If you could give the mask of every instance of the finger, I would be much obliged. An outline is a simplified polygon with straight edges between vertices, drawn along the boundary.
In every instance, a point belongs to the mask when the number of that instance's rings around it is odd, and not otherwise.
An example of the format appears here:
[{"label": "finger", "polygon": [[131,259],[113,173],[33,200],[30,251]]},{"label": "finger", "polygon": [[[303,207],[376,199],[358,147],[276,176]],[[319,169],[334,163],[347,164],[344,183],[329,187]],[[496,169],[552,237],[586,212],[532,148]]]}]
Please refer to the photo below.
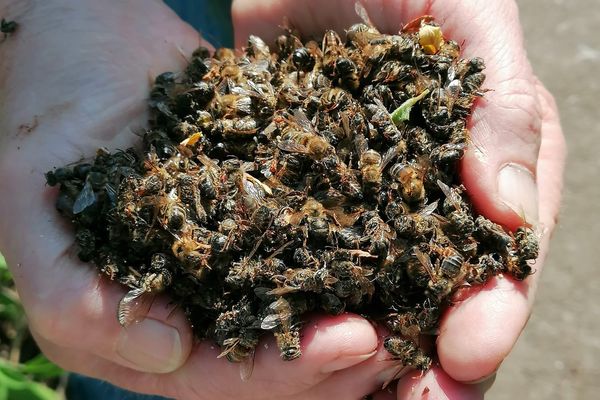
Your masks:
[{"label": "finger", "polygon": [[[272,337],[265,338],[257,348],[253,373],[248,381],[242,382],[240,376],[240,365],[216,358],[220,351],[215,346],[205,342],[198,345],[194,350],[187,364],[181,370],[176,372],[180,387],[187,388],[192,392],[200,391],[208,398],[238,398],[267,399],[288,397],[307,399],[305,391],[325,380],[337,371],[353,366],[373,356],[377,346],[377,336],[371,324],[362,318],[351,314],[337,316],[322,316],[309,320],[301,333],[302,357],[292,361],[283,361],[275,342]],[[184,398],[191,397],[193,393],[179,393]],[[322,395],[316,398],[326,398]]]},{"label": "finger", "polygon": [[450,400],[472,400],[484,398],[484,390],[478,385],[469,385],[455,381],[451,378],[439,367],[434,367],[422,374],[418,372],[411,373],[399,381],[397,388],[397,400],[423,399]]},{"label": "finger", "polygon": [[552,98],[545,89],[540,87],[540,101],[543,107],[542,141],[537,171],[538,175],[540,222],[542,233],[540,255],[534,266],[535,274],[524,281],[516,281],[507,277],[496,277],[482,288],[473,288],[471,296],[450,308],[441,323],[440,335],[437,342],[439,359],[445,370],[455,379],[463,381],[476,381],[493,373],[513,347],[529,316],[534,298],[534,293],[548,249],[550,235],[556,222],[561,189],[565,155],[565,145],[556,107]]},{"label": "finger", "polygon": [[[235,34],[235,44],[242,47],[250,34],[261,36],[266,42],[272,42],[282,32],[279,28],[286,18],[291,25],[307,37],[319,36],[326,29],[331,29],[342,32],[353,23],[361,21],[354,8],[356,0],[335,0],[329,1],[309,0],[301,2],[290,0],[270,0],[257,2],[252,0],[235,0],[232,5],[232,17]],[[418,16],[429,13],[430,7],[429,2],[404,1],[396,0],[362,1],[362,3],[374,24],[382,31],[396,33],[402,25],[402,21],[406,22]]]},{"label": "finger", "polygon": [[[384,339],[390,334],[384,329],[378,326],[377,333],[379,340],[379,346],[375,355],[356,365],[336,372],[310,390],[303,394],[303,398],[308,400],[315,399],[337,398],[342,399],[358,399],[383,388],[390,391],[395,385],[395,381],[403,377],[414,368],[404,366],[398,361],[393,359],[392,355],[383,346]],[[427,353],[431,352],[432,345],[431,341],[424,337],[418,345]]]},{"label": "finger", "polygon": [[155,374],[142,372],[116,364],[89,352],[60,346],[46,340],[34,331],[31,332],[43,353],[54,363],[60,366],[67,371],[76,371],[81,374],[108,382],[116,386],[139,393],[165,396],[172,397],[176,392],[165,391],[165,383],[170,375],[166,374]]}]

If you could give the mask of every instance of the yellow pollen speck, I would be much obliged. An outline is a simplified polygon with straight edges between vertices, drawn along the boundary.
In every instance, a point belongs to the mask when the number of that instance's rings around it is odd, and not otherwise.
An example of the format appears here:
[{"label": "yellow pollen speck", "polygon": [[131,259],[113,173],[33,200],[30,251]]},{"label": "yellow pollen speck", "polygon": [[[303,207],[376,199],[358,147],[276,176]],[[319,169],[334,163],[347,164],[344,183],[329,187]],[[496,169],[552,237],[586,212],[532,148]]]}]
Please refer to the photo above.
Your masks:
[{"label": "yellow pollen speck", "polygon": [[426,24],[423,24],[419,30],[419,43],[423,49],[426,54],[436,54],[444,43],[442,32],[440,27]]}]

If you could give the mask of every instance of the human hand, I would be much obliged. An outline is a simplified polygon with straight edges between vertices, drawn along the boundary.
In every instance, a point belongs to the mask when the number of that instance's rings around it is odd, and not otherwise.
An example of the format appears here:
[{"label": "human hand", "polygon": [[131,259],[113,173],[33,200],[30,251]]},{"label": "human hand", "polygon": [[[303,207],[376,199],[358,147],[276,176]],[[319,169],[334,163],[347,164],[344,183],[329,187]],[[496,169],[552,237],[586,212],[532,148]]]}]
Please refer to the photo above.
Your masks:
[{"label": "human hand", "polygon": [[[516,4],[512,1],[453,1],[363,0],[363,4],[376,27],[383,32],[396,33],[404,23],[425,14],[433,15],[441,26],[445,36],[463,44],[463,57],[481,56],[485,61],[487,78],[484,87],[491,89],[478,103],[470,122],[472,142],[462,162],[461,175],[471,199],[480,213],[510,229],[523,225],[522,215],[542,233],[540,256],[535,265],[536,273],[524,281],[517,281],[508,276],[494,278],[483,287],[474,287],[466,297],[448,310],[443,319],[436,343],[440,366],[434,368],[420,379],[410,379],[409,375],[398,384],[398,398],[419,397],[427,386],[430,398],[478,398],[482,396],[480,387],[463,385],[458,382],[477,382],[491,376],[513,347],[530,314],[536,288],[558,212],[566,150],[556,107],[552,97],[534,75],[525,53]],[[355,0],[318,1],[272,0],[267,1],[237,0],[233,2],[233,15],[237,46],[242,46],[250,33],[271,41],[281,33],[275,27],[281,24],[284,17],[305,36],[317,36],[327,28],[340,31],[358,20],[354,10]],[[365,377],[364,371],[377,362],[379,356],[342,373]]]},{"label": "human hand", "polygon": [[78,0],[0,0],[0,15],[20,22],[20,28],[0,45],[0,189],[2,196],[0,207],[0,247],[10,265],[34,335],[43,351],[55,362],[67,369],[103,379],[135,391],[185,399],[321,399],[336,391],[336,398],[350,398],[360,390],[371,390],[353,376],[339,377],[333,372],[357,364],[374,353],[378,342],[376,332],[368,322],[353,315],[313,318],[303,332],[303,358],[290,363],[282,361],[272,340],[259,349],[250,382],[241,382],[238,366],[216,357],[220,351],[207,342],[194,344],[190,327],[182,313],[169,307],[167,299],[156,299],[145,320],[126,329],[121,328],[116,319],[117,304],[127,290],[101,277],[91,267],[78,261],[74,255],[72,233],[54,209],[56,191],[45,186],[44,172],[94,154],[98,147],[127,148],[140,139],[131,130],[146,124],[149,86],[155,76],[165,71],[184,69],[185,59],[201,42],[196,32],[184,23],[160,1]]}]

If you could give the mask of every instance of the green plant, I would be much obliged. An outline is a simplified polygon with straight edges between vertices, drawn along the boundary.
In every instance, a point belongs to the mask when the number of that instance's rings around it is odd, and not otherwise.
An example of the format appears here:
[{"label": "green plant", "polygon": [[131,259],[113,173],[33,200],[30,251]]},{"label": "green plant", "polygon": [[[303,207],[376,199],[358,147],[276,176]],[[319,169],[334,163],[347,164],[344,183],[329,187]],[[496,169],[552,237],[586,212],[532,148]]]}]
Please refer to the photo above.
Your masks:
[{"label": "green plant", "polygon": [[20,362],[22,347],[26,345],[24,340],[28,334],[27,325],[25,315],[17,293],[14,289],[12,278],[6,264],[4,257],[0,254],[0,385],[0,400],[55,400],[61,397],[56,391],[48,386],[48,382],[57,382],[58,378],[64,376],[64,371],[52,363],[41,353],[26,361]]}]

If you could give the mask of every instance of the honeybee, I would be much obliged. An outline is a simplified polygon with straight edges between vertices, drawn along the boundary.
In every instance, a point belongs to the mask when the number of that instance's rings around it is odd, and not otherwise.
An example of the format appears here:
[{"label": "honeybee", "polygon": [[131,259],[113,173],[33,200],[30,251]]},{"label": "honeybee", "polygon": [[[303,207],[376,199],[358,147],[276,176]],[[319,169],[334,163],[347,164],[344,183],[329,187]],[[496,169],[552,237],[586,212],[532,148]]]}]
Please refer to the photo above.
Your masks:
[{"label": "honeybee", "polygon": [[359,68],[355,62],[351,58],[341,57],[336,60],[334,70],[335,75],[338,80],[340,85],[344,87],[353,92],[357,90],[360,85],[360,73]]},{"label": "honeybee", "polygon": [[399,368],[398,373],[391,377],[383,386],[384,388],[393,380],[398,379],[406,366],[413,367],[421,371],[427,371],[431,366],[432,361],[430,357],[425,354],[414,342],[402,338],[398,336],[390,336],[384,339],[384,348],[393,356],[392,360],[399,360],[403,365]]},{"label": "honeybee", "polygon": [[400,214],[394,218],[393,225],[399,235],[406,236],[413,236],[420,237],[432,232],[435,228],[436,221],[439,217],[435,214],[438,204],[437,200],[436,202],[431,203],[420,209],[416,213]]},{"label": "honeybee", "polygon": [[389,171],[389,175],[400,183],[401,194],[405,201],[412,203],[421,203],[425,198],[425,192],[424,179],[429,167],[424,158],[420,158],[412,163],[397,163],[392,166]]},{"label": "honeybee", "polygon": [[215,99],[212,104],[212,108],[216,114],[221,115],[222,118],[227,119],[238,116],[244,116],[252,113],[252,98],[246,94],[241,94],[233,93],[231,94],[216,95]]},{"label": "honeybee", "polygon": [[167,256],[161,253],[157,253],[152,256],[150,267],[150,271],[142,275],[134,284],[134,288],[129,291],[119,302],[117,312],[117,318],[121,326],[126,327],[135,322],[139,322],[145,318],[149,310],[155,295],[164,291],[172,283],[172,275],[168,267],[168,261]]},{"label": "honeybee", "polygon": [[271,55],[269,47],[266,44],[260,37],[254,35],[250,35],[248,39],[246,50],[246,54],[251,57],[255,60],[271,60]]},{"label": "honeybee", "polygon": [[265,316],[261,323],[261,329],[268,330],[273,330],[274,335],[280,352],[281,358],[286,361],[290,361],[300,357],[301,353],[299,330],[291,324],[293,313],[289,302],[281,296],[279,299],[272,303],[266,308],[269,314]]},{"label": "honeybee", "polygon": [[305,47],[300,47],[295,50],[292,54],[292,61],[294,65],[298,71],[307,72],[311,71],[315,65],[315,59],[309,50]]},{"label": "honeybee", "polygon": [[386,167],[396,156],[402,152],[404,146],[393,146],[385,153],[383,157],[377,151],[370,149],[366,149],[366,140],[360,140],[360,135],[358,135],[356,142],[357,151],[360,157],[359,165],[361,173],[363,189],[366,195],[376,195],[381,189],[383,171]]},{"label": "honeybee", "polygon": [[[401,133],[391,119],[390,114],[378,94],[377,96],[372,99],[373,103],[367,104],[366,108],[371,115],[370,120],[374,127],[387,139],[398,144],[396,146],[405,146],[405,144],[399,140]],[[377,86],[383,86],[382,84]]]},{"label": "honeybee", "polygon": [[389,248],[390,244],[395,238],[395,232],[390,228],[388,224],[384,222],[376,211],[367,211],[362,215],[362,219],[364,227],[364,236],[370,238],[370,245],[368,249],[369,253],[380,255],[385,254]]},{"label": "honeybee", "polygon": [[334,150],[330,143],[325,139],[317,134],[303,111],[297,109],[281,130],[282,134],[280,139],[277,144],[278,148],[287,152],[304,154],[316,161],[320,160],[328,154],[333,152]]},{"label": "honeybee", "polygon": [[436,180],[438,185],[446,197],[443,204],[443,211],[450,222],[453,230],[463,237],[467,237],[472,234],[475,229],[475,223],[469,212],[469,208],[463,199],[461,194],[464,190],[464,186],[460,186],[456,188],[451,188],[440,180]]},{"label": "honeybee", "polygon": [[255,349],[258,344],[259,340],[257,335],[253,335],[244,332],[244,334],[238,337],[224,339],[222,346],[222,351],[216,358],[220,358],[226,357],[228,361],[238,363],[240,364],[240,379],[245,382],[251,378],[254,367]]},{"label": "honeybee", "polygon": [[296,269],[289,269],[282,275],[272,277],[276,282],[280,281],[283,285],[268,292],[268,294],[280,296],[290,293],[301,291],[304,292],[321,293],[326,290],[331,288],[338,280],[338,279],[330,275],[328,270],[325,268],[316,269],[312,268],[298,268]]},{"label": "honeybee", "polygon": [[499,251],[502,254],[507,254],[510,246],[512,242],[512,238],[504,230],[501,226],[489,220],[482,216],[478,216],[475,221],[476,229],[474,232],[474,236],[482,242],[486,243],[494,249]]},{"label": "honeybee", "polygon": [[206,222],[207,214],[201,202],[200,190],[198,186],[198,178],[199,177],[184,173],[179,173],[177,176],[178,188],[178,195],[182,202],[190,207],[194,214],[198,222]]},{"label": "honeybee", "polygon": [[332,30],[327,30],[323,36],[322,47],[323,59],[322,63],[324,73],[328,75],[332,75],[335,68],[336,61],[340,58],[346,56],[346,50],[343,45],[342,40],[336,32]]},{"label": "honeybee", "polygon": [[421,329],[417,315],[414,311],[406,311],[399,313],[393,313],[387,316],[385,323],[386,327],[392,332],[414,340],[418,338],[421,333]]},{"label": "honeybee", "polygon": [[380,37],[381,33],[376,29],[363,5],[358,0],[355,4],[355,12],[360,17],[363,22],[352,25],[346,33],[347,39],[357,46],[363,47],[372,39]]},{"label": "honeybee", "polygon": [[434,266],[429,255],[423,252],[415,245],[413,252],[422,268],[407,269],[407,271],[412,277],[415,282],[419,281],[422,284],[429,276],[426,292],[431,300],[435,302],[439,302],[448,297],[457,286],[458,282],[462,282],[468,271],[464,262],[461,255],[459,259],[452,258],[456,253],[450,254],[444,270],[438,263]]},{"label": "honeybee", "polygon": [[171,247],[173,255],[187,268],[187,272],[189,272],[198,279],[203,279],[206,271],[210,269],[208,262],[212,248],[209,243],[210,235],[202,228],[188,224],[186,228],[180,235],[176,237]]},{"label": "honeybee", "polygon": [[527,227],[519,227],[514,234],[514,249],[511,251],[512,255],[508,260],[507,267],[508,272],[512,274],[517,279],[522,280],[532,273],[530,262],[535,261],[539,254],[539,244],[538,239],[534,236],[536,235],[532,229]]}]

